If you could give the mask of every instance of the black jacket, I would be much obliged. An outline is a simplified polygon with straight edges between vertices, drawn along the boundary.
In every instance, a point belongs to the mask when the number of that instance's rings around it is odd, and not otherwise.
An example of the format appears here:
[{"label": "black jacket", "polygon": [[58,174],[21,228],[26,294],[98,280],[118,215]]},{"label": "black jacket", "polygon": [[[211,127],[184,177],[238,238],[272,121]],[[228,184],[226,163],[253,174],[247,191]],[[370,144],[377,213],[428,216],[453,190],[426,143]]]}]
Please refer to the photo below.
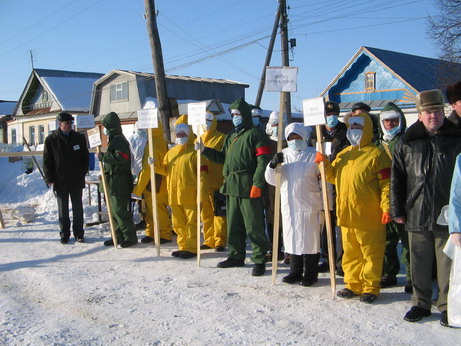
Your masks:
[{"label": "black jacket", "polygon": [[461,128],[461,119],[458,115],[454,109],[451,114],[448,117],[449,120],[455,124],[457,128]]},{"label": "black jacket", "polygon": [[85,188],[85,176],[88,171],[89,165],[89,153],[85,136],[72,130],[68,136],[64,135],[60,129],[47,136],[44,144],[43,161],[44,174],[47,183],[54,183],[54,190],[77,188]]},{"label": "black jacket", "polygon": [[448,230],[447,226],[441,226],[436,223],[438,217],[443,206],[448,204],[449,200],[451,180],[457,155],[461,152],[461,131],[446,118],[443,124],[437,133],[433,136],[429,136],[422,122],[418,121],[408,128],[406,132],[394,147],[391,176],[391,193],[390,200],[392,217],[406,217],[406,223],[405,227],[407,231],[421,231]]},{"label": "black jacket", "polygon": [[[331,133],[328,132],[325,126],[321,127],[323,137],[322,142],[331,142],[331,153],[330,162],[334,161],[336,155],[346,147],[350,145],[350,144],[346,137],[347,130],[347,126],[342,122],[338,121],[337,125],[336,125]],[[317,137],[315,127],[313,127],[309,141],[312,147],[316,148]]]}]

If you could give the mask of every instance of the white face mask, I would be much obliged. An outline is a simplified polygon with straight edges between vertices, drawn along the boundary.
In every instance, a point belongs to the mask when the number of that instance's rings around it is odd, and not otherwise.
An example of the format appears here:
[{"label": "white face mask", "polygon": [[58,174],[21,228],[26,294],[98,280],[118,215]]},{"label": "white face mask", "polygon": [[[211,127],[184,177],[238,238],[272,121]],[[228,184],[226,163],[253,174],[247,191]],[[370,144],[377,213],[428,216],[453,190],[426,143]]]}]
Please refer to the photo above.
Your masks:
[{"label": "white face mask", "polygon": [[212,121],[208,120],[206,120],[206,123],[205,128],[207,132],[211,127],[212,125]]},{"label": "white face mask", "polygon": [[303,150],[307,148],[307,142],[304,140],[294,139],[296,140],[291,140],[287,141],[287,145],[289,149],[296,151],[298,151]]},{"label": "white face mask", "polygon": [[181,145],[185,145],[187,143],[188,139],[188,137],[179,137],[181,138],[176,138],[175,141],[176,144]]},{"label": "white face mask", "polygon": [[109,137],[109,133],[108,129],[104,127],[103,130],[103,134],[108,137]]},{"label": "white face mask", "polygon": [[353,129],[349,128],[347,131],[346,136],[352,146],[356,146],[360,144],[360,140],[361,140],[363,134],[363,130],[361,129]]}]

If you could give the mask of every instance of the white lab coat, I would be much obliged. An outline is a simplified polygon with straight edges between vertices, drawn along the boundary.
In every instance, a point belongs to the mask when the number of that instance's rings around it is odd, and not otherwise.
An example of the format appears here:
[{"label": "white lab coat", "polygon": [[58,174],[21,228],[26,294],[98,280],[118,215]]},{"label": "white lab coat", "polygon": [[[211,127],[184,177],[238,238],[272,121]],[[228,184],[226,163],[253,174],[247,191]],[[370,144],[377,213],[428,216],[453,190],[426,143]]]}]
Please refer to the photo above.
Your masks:
[{"label": "white lab coat", "polygon": [[[307,147],[305,150],[297,151],[287,148],[283,150],[284,161],[281,166],[281,203],[284,247],[286,252],[297,255],[308,254],[315,254],[320,252],[320,212],[323,208],[320,186],[318,165],[313,162],[317,151],[311,147]],[[266,181],[270,184],[275,186],[276,182],[276,170],[267,166],[265,173]]]}]

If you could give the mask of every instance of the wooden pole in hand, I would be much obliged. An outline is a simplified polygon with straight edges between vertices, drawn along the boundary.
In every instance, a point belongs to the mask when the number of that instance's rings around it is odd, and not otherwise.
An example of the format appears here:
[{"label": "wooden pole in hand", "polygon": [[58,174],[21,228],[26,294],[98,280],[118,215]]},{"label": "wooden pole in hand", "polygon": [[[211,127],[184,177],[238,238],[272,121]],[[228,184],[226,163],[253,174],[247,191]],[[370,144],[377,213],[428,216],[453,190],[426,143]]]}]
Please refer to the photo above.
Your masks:
[{"label": "wooden pole in hand", "polygon": [[[281,180],[281,166],[277,164],[276,171],[276,183],[275,190],[274,213],[273,236],[272,261],[272,285],[275,285],[276,276],[278,261],[279,234],[280,224],[280,202],[281,194],[280,196]],[[284,104],[285,96],[285,92],[280,92],[280,108],[278,122],[278,130],[277,149],[277,153],[282,151],[283,129]]]},{"label": "wooden pole in hand", "polygon": [[[150,165],[150,169],[151,175],[150,180],[151,184],[152,206],[152,211],[154,226],[154,239],[156,247],[157,256],[160,256],[160,234],[157,209],[156,188],[155,169],[153,161]],[[154,142],[152,133],[153,129],[147,129],[148,135],[148,143],[147,143],[149,150],[149,156],[154,159]]]},{"label": "wooden pole in hand", "polygon": [[[100,168],[103,187],[106,204],[107,209],[108,213],[109,222],[111,233],[112,238],[114,243],[114,247],[117,248],[118,243],[113,222],[111,208],[108,187],[104,170],[104,166],[102,161],[100,160],[99,159],[99,164]],[[97,149],[97,156],[99,157],[100,150],[100,146],[98,146]]]},{"label": "wooden pole in hand", "polygon": [[[323,200],[326,227],[328,248],[328,249],[330,276],[331,290],[333,299],[335,299],[336,295],[335,261],[334,256],[333,237],[333,233],[330,214],[329,203],[329,198],[327,188],[327,184],[325,172],[325,167],[322,161],[319,166],[321,177]],[[322,133],[320,125],[316,125],[316,131],[318,148],[316,149],[322,154],[324,154],[322,139]]]},{"label": "wooden pole in hand", "polygon": [[[200,194],[201,188],[201,152],[199,148],[197,151],[197,209],[197,266],[200,266],[201,252],[200,253],[201,233],[201,192]],[[201,143],[202,139],[201,138],[201,125],[197,125],[197,140]]]}]

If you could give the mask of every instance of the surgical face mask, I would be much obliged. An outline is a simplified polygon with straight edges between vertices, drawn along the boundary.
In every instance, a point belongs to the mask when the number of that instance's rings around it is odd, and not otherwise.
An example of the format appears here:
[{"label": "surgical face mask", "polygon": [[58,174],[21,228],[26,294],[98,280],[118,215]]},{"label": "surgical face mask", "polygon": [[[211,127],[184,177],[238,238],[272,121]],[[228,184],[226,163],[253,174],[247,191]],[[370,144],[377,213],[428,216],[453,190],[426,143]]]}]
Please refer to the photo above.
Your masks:
[{"label": "surgical face mask", "polygon": [[207,120],[206,123],[205,128],[207,131],[211,128],[212,124],[212,121]]},{"label": "surgical face mask", "polygon": [[236,115],[232,117],[232,121],[234,125],[234,127],[237,127],[243,123],[243,119],[241,115]]},{"label": "surgical face mask", "polygon": [[252,117],[252,121],[254,126],[258,127],[260,124],[260,117]]},{"label": "surgical face mask", "polygon": [[104,127],[103,130],[103,134],[108,137],[109,137],[109,133],[108,129]]},{"label": "surgical face mask", "polygon": [[181,138],[176,138],[175,143],[179,145],[185,145],[188,141],[188,137],[179,137]]},{"label": "surgical face mask", "polygon": [[289,149],[297,151],[302,150],[304,150],[307,146],[307,142],[304,140],[294,139],[296,140],[291,140],[287,141],[287,145]]},{"label": "surgical face mask", "polygon": [[336,115],[331,115],[326,117],[326,123],[330,128],[334,128],[337,124],[338,123],[338,119]]},{"label": "surgical face mask", "polygon": [[360,140],[361,140],[363,134],[363,130],[361,129],[353,129],[349,128],[347,131],[346,136],[352,146],[356,146],[360,144]]},{"label": "surgical face mask", "polygon": [[271,136],[273,137],[277,137],[278,135],[278,127],[276,126],[277,127],[272,127],[272,132]]},{"label": "surgical face mask", "polygon": [[387,135],[392,138],[393,138],[398,134],[400,130],[400,126],[397,126],[392,129],[390,130],[385,130]]}]

